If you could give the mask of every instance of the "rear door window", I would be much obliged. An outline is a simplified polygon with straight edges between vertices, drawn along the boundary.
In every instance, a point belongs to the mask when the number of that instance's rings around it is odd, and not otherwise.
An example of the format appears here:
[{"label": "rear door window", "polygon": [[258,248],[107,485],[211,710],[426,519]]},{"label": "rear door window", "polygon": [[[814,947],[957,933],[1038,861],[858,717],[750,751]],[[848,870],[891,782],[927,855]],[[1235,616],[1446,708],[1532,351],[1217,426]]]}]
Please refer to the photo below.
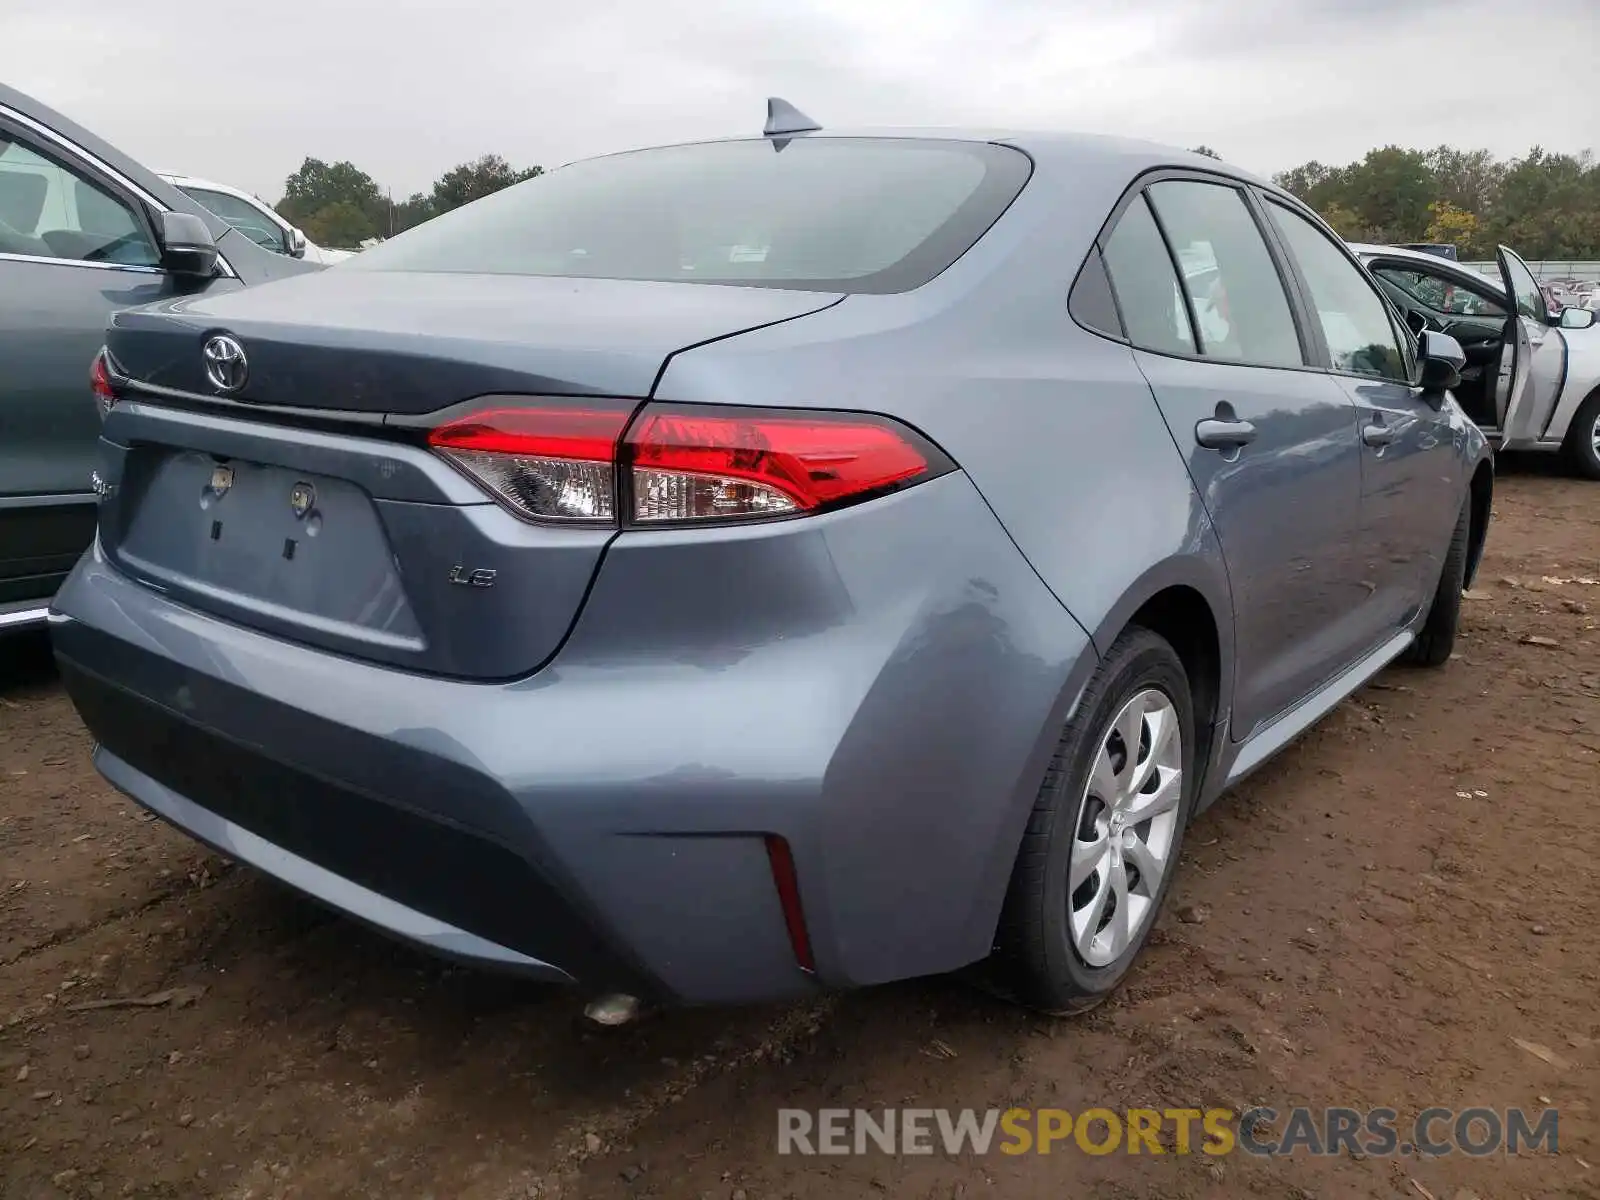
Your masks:
[{"label": "rear door window", "polygon": [[1286,290],[1242,191],[1234,186],[1190,180],[1166,180],[1151,184],[1148,193],[1182,271],[1183,286],[1191,304],[1201,353],[1208,357],[1265,366],[1302,366],[1305,360]]},{"label": "rear door window", "polygon": [[918,286],[944,270],[984,234],[1026,183],[1032,161],[1012,147],[958,140],[802,137],[720,142],[650,149],[578,162],[503,190],[411,229],[346,263],[358,270],[486,273],[735,284],[852,292],[895,292]]},{"label": "rear door window", "polygon": [[1145,199],[1141,195],[1131,203],[1117,223],[1104,247],[1104,258],[1127,337],[1137,347],[1165,353],[1195,354],[1196,348],[1189,312],[1179,285],[1173,262]]}]

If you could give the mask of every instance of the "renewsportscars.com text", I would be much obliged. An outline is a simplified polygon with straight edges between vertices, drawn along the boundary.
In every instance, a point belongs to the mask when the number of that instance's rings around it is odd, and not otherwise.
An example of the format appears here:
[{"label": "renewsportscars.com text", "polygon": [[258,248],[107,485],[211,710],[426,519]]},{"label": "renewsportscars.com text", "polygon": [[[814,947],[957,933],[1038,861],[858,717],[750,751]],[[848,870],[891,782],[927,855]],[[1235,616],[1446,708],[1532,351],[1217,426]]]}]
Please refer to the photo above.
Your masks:
[{"label": "renewsportscars.com text", "polygon": [[1405,1125],[1394,1108],[1274,1108],[1262,1106],[1238,1112],[1222,1108],[1109,1109],[1093,1107],[1077,1113],[1055,1108],[1025,1109],[781,1109],[778,1115],[779,1154],[822,1155],[899,1154],[1049,1154],[1057,1150],[1090,1154],[1200,1154],[1219,1156],[1242,1152],[1263,1156],[1360,1154],[1370,1156],[1557,1152],[1559,1113],[1553,1108],[1530,1113],[1514,1108],[1426,1108]]}]

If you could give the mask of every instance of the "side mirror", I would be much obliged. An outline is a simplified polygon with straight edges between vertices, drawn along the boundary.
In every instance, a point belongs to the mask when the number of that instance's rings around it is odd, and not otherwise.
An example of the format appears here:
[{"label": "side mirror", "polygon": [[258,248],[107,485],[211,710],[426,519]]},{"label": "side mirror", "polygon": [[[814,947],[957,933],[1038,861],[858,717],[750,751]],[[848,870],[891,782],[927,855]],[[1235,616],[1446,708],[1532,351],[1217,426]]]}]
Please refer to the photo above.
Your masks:
[{"label": "side mirror", "polygon": [[200,217],[187,213],[172,211],[159,213],[157,233],[160,244],[162,266],[175,275],[202,278],[209,278],[215,273],[218,256],[218,247],[210,229]]},{"label": "side mirror", "polygon": [[1439,332],[1430,330],[1423,332],[1419,340],[1420,367],[1418,384],[1425,393],[1442,393],[1459,386],[1461,379],[1460,373],[1467,361],[1464,350],[1455,338]]},{"label": "side mirror", "polygon": [[290,256],[297,259],[303,259],[307,251],[307,240],[303,231],[296,227],[290,230],[288,234],[287,249]]},{"label": "side mirror", "polygon": [[1594,310],[1569,306],[1563,309],[1560,315],[1559,327],[1563,329],[1584,329],[1592,327],[1596,322],[1598,313]]}]

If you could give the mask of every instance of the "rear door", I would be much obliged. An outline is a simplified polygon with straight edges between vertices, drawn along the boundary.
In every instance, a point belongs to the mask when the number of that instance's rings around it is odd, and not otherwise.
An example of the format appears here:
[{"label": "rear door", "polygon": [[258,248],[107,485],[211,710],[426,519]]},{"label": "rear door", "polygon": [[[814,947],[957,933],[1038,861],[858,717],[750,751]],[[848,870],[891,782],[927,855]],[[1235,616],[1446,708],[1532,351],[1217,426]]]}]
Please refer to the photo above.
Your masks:
[{"label": "rear door", "polygon": [[1284,284],[1245,189],[1219,179],[1184,174],[1157,180],[1125,207],[1102,250],[1134,352],[1219,535],[1234,595],[1236,670],[1233,733],[1240,740],[1315,690],[1361,649],[1351,614],[1358,601],[1350,558],[1360,516],[1360,455],[1354,405],[1333,379],[1308,367],[1296,297]]},{"label": "rear door", "polygon": [[88,385],[89,364],[103,341],[108,317],[114,310],[174,295],[175,283],[161,268],[146,201],[135,187],[0,111],[0,395],[0,606],[46,598],[92,539],[96,513],[90,478],[97,461],[98,415]]},{"label": "rear door", "polygon": [[1566,347],[1562,334],[1550,325],[1548,304],[1533,272],[1515,252],[1502,245],[1496,254],[1506,292],[1515,309],[1506,326],[1506,346],[1511,353],[1503,360],[1497,398],[1503,446],[1514,448],[1534,442],[1548,424],[1557,403],[1564,374]]}]

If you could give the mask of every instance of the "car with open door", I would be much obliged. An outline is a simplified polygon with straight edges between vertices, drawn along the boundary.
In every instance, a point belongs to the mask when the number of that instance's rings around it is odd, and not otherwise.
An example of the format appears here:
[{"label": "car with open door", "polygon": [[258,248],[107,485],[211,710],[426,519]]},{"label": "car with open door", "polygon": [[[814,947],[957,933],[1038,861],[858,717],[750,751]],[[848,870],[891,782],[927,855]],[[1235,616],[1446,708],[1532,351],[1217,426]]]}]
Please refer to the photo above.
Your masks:
[{"label": "car with open door", "polygon": [[96,517],[95,466],[100,415],[88,385],[109,315],[127,306],[233,290],[243,285],[315,269],[297,259],[268,252],[174,187],[55,111],[0,84],[0,632],[43,624],[51,596],[93,537]]},{"label": "car with open door", "polygon": [[[1545,293],[1529,267],[1512,249],[1498,248],[1499,279],[1437,256],[1397,246],[1353,245],[1357,253],[1416,333],[1435,329],[1459,340],[1468,359],[1455,398],[1497,446],[1504,449],[1564,452],[1580,474],[1600,480],[1600,330],[1594,310],[1569,306],[1552,316]],[[1513,387],[1518,355],[1531,364],[1524,381]]]}]

